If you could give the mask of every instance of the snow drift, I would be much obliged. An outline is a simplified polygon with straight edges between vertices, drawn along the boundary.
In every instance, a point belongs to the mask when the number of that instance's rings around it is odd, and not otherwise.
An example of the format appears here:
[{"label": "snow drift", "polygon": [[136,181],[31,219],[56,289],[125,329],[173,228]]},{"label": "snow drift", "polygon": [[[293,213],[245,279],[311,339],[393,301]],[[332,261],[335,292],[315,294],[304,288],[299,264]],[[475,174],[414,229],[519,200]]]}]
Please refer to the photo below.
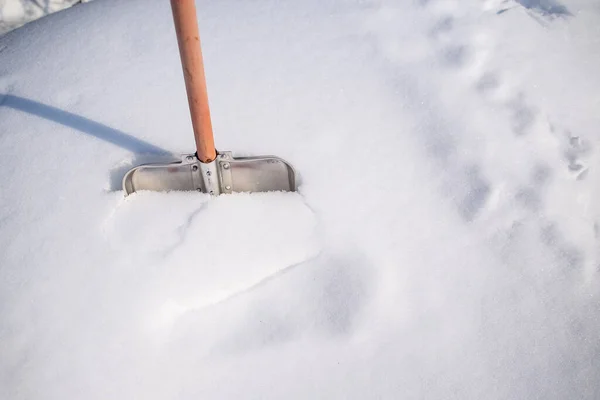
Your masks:
[{"label": "snow drift", "polygon": [[47,15],[67,8],[80,3],[86,2],[92,0],[0,0],[0,35],[22,26],[26,23],[40,18]]}]

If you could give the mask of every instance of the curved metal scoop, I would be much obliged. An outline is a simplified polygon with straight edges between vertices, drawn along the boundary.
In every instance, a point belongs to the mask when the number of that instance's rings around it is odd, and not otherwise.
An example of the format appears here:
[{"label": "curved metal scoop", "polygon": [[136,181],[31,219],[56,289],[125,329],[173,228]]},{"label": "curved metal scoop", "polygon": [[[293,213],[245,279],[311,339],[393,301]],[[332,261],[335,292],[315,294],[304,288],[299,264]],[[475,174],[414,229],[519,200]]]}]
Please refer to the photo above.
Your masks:
[{"label": "curved metal scoop", "polygon": [[167,164],[147,164],[136,167],[127,172],[123,179],[123,189],[126,195],[139,191],[199,191],[215,195],[238,192],[296,191],[296,174],[293,167],[287,162],[280,158],[273,156],[243,157],[234,158],[230,152],[221,152],[213,162],[207,164],[201,163],[194,154],[184,154],[180,161]]}]

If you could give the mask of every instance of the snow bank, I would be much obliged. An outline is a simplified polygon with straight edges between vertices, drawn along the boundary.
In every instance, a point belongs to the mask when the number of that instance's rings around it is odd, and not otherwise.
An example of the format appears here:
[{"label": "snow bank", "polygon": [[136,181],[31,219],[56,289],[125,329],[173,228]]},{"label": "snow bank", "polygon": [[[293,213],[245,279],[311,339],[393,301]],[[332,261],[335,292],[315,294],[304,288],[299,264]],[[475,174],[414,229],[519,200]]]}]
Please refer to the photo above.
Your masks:
[{"label": "snow bank", "polygon": [[139,193],[124,199],[119,180],[131,165],[170,158],[170,154],[191,151],[193,140],[168,2],[99,0],[40,19],[0,39],[0,398],[20,399],[311,398],[451,398],[461,399],[552,398],[599,398],[599,328],[598,225],[596,153],[600,83],[597,44],[600,9],[590,0],[556,2],[450,1],[322,1],[198,2],[217,147],[239,154],[276,154],[290,161],[302,175],[300,194],[231,195],[212,199],[197,193]]},{"label": "snow bank", "polygon": [[40,18],[47,15],[70,7],[79,3],[84,3],[92,0],[0,0],[0,35],[19,27],[26,23]]}]

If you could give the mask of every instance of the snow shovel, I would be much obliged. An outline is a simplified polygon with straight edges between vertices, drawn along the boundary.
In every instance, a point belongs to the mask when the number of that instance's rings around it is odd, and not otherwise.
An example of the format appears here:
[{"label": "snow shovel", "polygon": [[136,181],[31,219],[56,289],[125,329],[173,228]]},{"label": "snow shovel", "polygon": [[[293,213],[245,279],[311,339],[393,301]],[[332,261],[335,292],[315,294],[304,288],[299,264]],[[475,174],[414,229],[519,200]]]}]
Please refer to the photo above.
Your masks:
[{"label": "snow shovel", "polygon": [[296,191],[296,175],[292,166],[282,159],[274,156],[234,157],[230,151],[216,151],[215,147],[207,93],[206,83],[194,0],[171,0],[171,5],[181,60],[196,146],[196,154],[181,154],[181,159],[167,164],[147,164],[138,166],[127,172],[123,179],[123,188],[126,195],[142,190],[157,191],[199,191],[213,195],[241,192]]}]

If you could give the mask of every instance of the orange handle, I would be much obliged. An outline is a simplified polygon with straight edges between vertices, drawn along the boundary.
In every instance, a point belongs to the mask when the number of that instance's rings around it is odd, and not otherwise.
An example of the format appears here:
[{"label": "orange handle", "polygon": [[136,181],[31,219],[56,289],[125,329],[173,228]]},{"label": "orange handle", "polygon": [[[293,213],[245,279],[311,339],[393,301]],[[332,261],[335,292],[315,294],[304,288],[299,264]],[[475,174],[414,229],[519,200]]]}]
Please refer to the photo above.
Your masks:
[{"label": "orange handle", "polygon": [[175,26],[187,94],[198,157],[201,162],[208,163],[216,158],[212,126],[209,107],[204,68],[195,4],[195,0],[171,0],[171,5]]}]

